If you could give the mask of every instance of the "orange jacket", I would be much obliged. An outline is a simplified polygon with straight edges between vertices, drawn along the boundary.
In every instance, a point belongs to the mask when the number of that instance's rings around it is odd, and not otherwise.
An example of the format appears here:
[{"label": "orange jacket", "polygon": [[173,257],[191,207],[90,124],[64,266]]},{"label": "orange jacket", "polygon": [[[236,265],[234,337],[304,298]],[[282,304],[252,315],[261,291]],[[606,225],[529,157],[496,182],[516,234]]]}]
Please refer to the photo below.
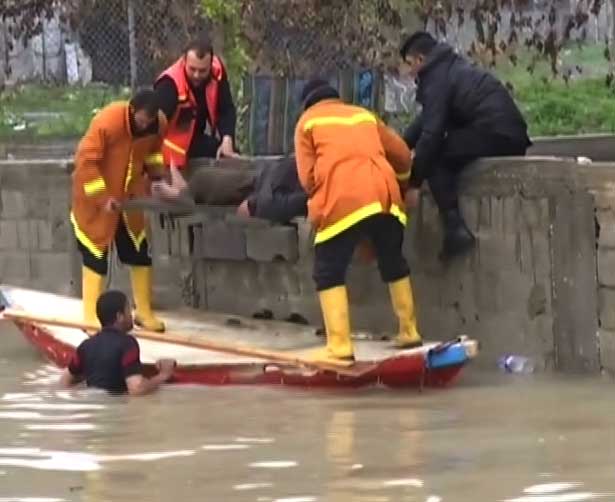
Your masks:
[{"label": "orange jacket", "polygon": [[159,112],[158,125],[158,133],[133,139],[129,122],[129,102],[116,102],[107,106],[94,117],[87,132],[77,147],[74,170],[72,174],[72,209],[70,217],[77,238],[94,256],[101,257],[114,238],[120,216],[124,218],[130,237],[138,250],[145,236],[145,217],[141,211],[119,212],[107,212],[102,208],[110,196],[121,202],[131,197],[144,196],[148,190],[146,171],[163,168],[160,150],[163,135],[166,130],[166,119],[163,113]]},{"label": "orange jacket", "polygon": [[317,231],[315,241],[316,245],[337,235],[367,217],[380,213],[391,213],[405,226],[406,222],[403,198],[401,192],[410,177],[411,153],[403,140],[370,112],[362,108],[346,104],[335,98],[317,103],[304,112],[300,118],[295,131],[295,147],[299,179],[308,196],[308,215]]},{"label": "orange jacket", "polygon": [[[187,163],[187,155],[195,129],[197,103],[187,79],[185,71],[185,61],[182,57],[160,75],[157,80],[165,76],[169,77],[174,81],[178,94],[178,104],[174,114],[169,123],[168,131],[164,141],[162,151],[165,163],[169,166],[172,162],[178,167],[184,167]],[[225,72],[223,64],[215,54],[212,59],[211,70],[211,77],[205,89],[205,95],[209,119],[213,130],[215,130],[218,122],[219,114],[219,86]]]}]

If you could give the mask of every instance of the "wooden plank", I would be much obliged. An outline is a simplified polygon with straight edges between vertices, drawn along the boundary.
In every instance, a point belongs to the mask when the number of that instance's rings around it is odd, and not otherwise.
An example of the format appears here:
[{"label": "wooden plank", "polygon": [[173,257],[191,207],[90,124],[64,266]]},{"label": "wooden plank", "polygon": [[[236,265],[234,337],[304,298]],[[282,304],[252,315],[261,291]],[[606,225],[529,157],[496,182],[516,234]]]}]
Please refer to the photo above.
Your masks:
[{"label": "wooden plank", "polygon": [[[257,358],[276,363],[283,363],[301,367],[305,367],[328,371],[332,371],[341,375],[356,377],[360,376],[374,369],[376,364],[362,364],[357,367],[353,367],[353,362],[330,359],[319,361],[313,361],[303,355],[295,353],[274,351],[237,344],[229,344],[205,338],[197,333],[186,332],[178,333],[167,332],[161,333],[138,329],[130,333],[139,339],[149,340],[206,350]],[[79,321],[57,317],[36,315],[28,312],[10,309],[2,311],[2,316],[7,319],[19,322],[31,323],[79,329],[94,333],[100,330],[98,326]]]}]

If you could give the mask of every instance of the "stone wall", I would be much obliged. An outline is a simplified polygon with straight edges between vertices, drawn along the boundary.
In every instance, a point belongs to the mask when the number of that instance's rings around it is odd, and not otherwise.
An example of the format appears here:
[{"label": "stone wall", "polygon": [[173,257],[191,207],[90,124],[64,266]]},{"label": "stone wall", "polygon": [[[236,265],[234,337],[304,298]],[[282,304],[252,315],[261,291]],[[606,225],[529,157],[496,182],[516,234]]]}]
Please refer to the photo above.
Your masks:
[{"label": "stone wall", "polygon": [[69,209],[68,190],[69,186],[68,163],[60,161],[15,161],[0,163],[0,282],[26,286],[68,294],[75,293],[79,276],[74,255],[74,243],[71,237],[70,223],[67,217]]},{"label": "stone wall", "polygon": [[[615,190],[615,164],[579,165],[572,160],[540,158],[486,159],[477,163],[462,180],[462,207],[469,224],[480,240],[474,253],[445,267],[436,259],[441,236],[437,212],[429,194],[424,192],[419,209],[411,216],[405,250],[410,262],[421,330],[427,339],[446,339],[464,333],[481,340],[483,350],[478,363],[493,367],[496,357],[509,352],[534,356],[542,368],[576,372],[597,372],[601,367],[615,372]],[[239,220],[229,208],[202,208],[185,218],[151,213],[151,235],[155,265],[155,304],[166,307],[189,306],[246,315],[269,308],[278,320],[297,312],[316,325],[322,324],[311,273],[312,261],[311,229],[304,219],[284,228],[256,220]],[[0,282],[72,294],[80,294],[80,265],[67,219],[70,181],[67,162],[5,162],[0,162]],[[381,283],[376,266],[354,261],[348,280],[354,329],[393,332],[396,326],[385,285]],[[110,285],[128,289],[127,275],[115,259],[110,270]],[[226,166],[222,169],[251,168],[250,161],[239,166]]]},{"label": "stone wall", "polygon": [[[615,134],[588,134],[584,135],[541,137],[532,138],[534,145],[528,150],[528,155],[537,156],[571,157],[575,158],[581,156],[589,157],[594,161],[615,161]],[[53,138],[39,138],[34,144],[31,139],[20,139],[12,138],[8,140],[0,140],[0,159],[64,159],[72,156],[76,148],[79,138],[69,138],[65,139]]]}]

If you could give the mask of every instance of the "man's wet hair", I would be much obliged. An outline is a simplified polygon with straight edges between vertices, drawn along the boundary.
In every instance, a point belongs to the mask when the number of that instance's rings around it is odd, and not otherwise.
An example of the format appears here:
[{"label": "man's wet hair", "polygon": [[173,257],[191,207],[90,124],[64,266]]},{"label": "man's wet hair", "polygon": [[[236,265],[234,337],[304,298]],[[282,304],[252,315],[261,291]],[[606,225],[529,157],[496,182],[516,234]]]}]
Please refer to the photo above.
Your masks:
[{"label": "man's wet hair", "polygon": [[400,49],[400,55],[403,60],[408,56],[426,55],[437,45],[437,41],[430,33],[423,31],[417,31],[404,40]]},{"label": "man's wet hair", "polygon": [[197,57],[200,59],[204,58],[207,54],[213,55],[213,46],[212,42],[210,38],[207,34],[200,34],[200,35],[191,40],[186,46],[184,53],[186,56],[190,51],[194,51]]},{"label": "man's wet hair", "polygon": [[142,110],[146,111],[150,117],[156,117],[159,110],[159,103],[155,91],[148,89],[141,89],[135,93],[130,102],[134,112]]},{"label": "man's wet hair", "polygon": [[96,303],[96,310],[97,316],[102,327],[110,327],[116,322],[118,314],[123,314],[128,303],[128,298],[123,292],[116,290],[109,290],[101,294]]}]

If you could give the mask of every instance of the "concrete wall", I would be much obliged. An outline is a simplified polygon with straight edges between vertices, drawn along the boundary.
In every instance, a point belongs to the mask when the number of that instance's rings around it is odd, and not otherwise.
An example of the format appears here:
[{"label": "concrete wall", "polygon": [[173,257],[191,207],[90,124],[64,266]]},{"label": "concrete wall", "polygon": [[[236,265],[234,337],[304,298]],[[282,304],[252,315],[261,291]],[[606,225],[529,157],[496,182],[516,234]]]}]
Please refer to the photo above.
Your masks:
[{"label": "concrete wall", "polygon": [[[498,356],[510,352],[535,356],[541,368],[578,372],[595,372],[602,368],[615,370],[615,164],[577,165],[573,160],[536,158],[482,160],[467,173],[462,183],[462,206],[468,222],[480,241],[474,253],[444,268],[436,259],[441,236],[437,212],[429,194],[425,192],[419,209],[412,215],[406,241],[406,252],[411,265],[421,331],[427,339],[447,339],[464,332],[482,341],[483,351],[478,363],[492,366]],[[155,293],[157,305],[178,307],[184,305],[246,315],[268,308],[281,320],[295,311],[320,326],[320,315],[311,274],[312,261],[311,228],[304,220],[291,227],[272,226],[259,220],[240,221],[228,209],[210,208],[180,219],[152,213],[151,228],[155,266]],[[68,162],[0,162],[0,281],[58,292],[80,294],[79,263],[67,219],[70,182]],[[353,328],[392,332],[396,328],[386,289],[373,265],[354,262],[349,275]],[[111,267],[110,284],[128,289],[127,275],[115,259]]]},{"label": "concrete wall", "polygon": [[72,235],[68,218],[69,204],[68,190],[69,186],[68,163],[60,161],[15,161],[0,163],[0,282],[27,286],[69,294],[74,292],[78,279]]},{"label": "concrete wall", "polygon": [[[581,156],[589,157],[594,161],[604,162],[615,161],[615,134],[589,134],[585,135],[538,137],[532,139],[534,145],[528,150],[528,155],[537,156],[571,157],[575,158]],[[54,138],[44,139],[39,139],[34,143],[26,138],[7,141],[0,140],[0,159],[30,159],[69,158],[74,154],[79,138],[61,139]],[[404,101],[402,94],[413,91],[404,88],[405,82],[399,81],[390,81],[389,86],[394,95],[385,97],[385,101]],[[392,107],[403,105],[392,105]]]},{"label": "concrete wall", "polygon": [[559,136],[551,137],[538,137],[532,139],[534,145],[528,150],[528,155],[541,156],[570,157],[577,158],[575,157],[584,156],[590,158],[594,161],[603,162],[615,161],[615,135],[611,134],[589,134],[587,135]]}]

